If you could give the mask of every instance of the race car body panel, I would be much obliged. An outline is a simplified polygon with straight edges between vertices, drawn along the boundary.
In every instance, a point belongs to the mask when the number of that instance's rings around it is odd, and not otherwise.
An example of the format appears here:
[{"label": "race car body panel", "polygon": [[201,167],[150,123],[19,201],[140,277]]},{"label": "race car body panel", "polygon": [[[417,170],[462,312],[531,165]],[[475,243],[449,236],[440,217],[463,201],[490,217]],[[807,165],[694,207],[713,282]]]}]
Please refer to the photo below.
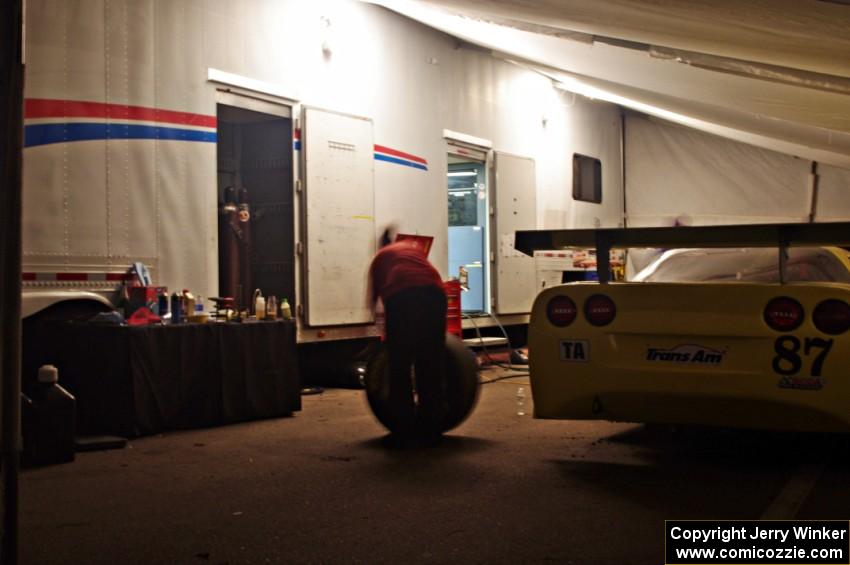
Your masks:
[{"label": "race car body panel", "polygon": [[[537,418],[588,419],[729,426],[780,430],[850,432],[850,331],[832,335],[816,328],[812,312],[827,299],[850,303],[850,284],[818,282],[780,284],[746,283],[574,283],[551,288],[539,294],[534,304],[529,329],[530,372],[535,414]],[[776,330],[768,322],[767,306],[774,299],[801,306],[799,324]]]}]

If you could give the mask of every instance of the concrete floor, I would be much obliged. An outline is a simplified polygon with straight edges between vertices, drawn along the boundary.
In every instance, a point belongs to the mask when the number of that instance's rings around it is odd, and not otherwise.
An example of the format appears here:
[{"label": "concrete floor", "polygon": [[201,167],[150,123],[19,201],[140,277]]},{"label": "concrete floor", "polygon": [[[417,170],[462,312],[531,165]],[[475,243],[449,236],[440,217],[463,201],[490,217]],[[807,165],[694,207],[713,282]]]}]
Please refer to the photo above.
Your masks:
[{"label": "concrete floor", "polygon": [[850,471],[847,439],[734,432],[725,430],[676,430],[605,422],[543,421],[516,414],[516,387],[527,386],[527,377],[518,377],[483,386],[479,405],[469,419],[436,446],[401,449],[390,446],[385,433],[370,413],[362,391],[338,389],[303,398],[303,410],[293,417],[137,439],[122,450],[78,454],[75,463],[23,471],[21,479],[21,563],[128,564],[373,563],[493,563],[662,564],[664,519],[745,519],[774,518],[848,519],[850,515]]}]

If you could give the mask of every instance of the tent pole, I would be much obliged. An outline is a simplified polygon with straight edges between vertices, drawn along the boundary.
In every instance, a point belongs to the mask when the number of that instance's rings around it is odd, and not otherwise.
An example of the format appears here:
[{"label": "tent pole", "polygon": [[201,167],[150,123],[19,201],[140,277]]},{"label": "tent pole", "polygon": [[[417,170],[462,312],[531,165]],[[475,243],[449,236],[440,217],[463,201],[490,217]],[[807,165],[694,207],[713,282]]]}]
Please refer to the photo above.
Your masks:
[{"label": "tent pole", "polygon": [[21,216],[22,182],[23,104],[23,0],[7,0],[0,3],[0,76],[5,77],[0,90],[0,197],[0,272],[4,273],[0,279],[0,394],[0,472],[2,476],[2,540],[0,544],[0,562],[11,565],[18,563],[18,481],[20,457],[20,439],[21,271]]},{"label": "tent pole", "polygon": [[625,111],[622,107],[620,110],[620,140],[621,162],[620,161],[621,171],[622,209],[622,227],[628,227],[628,212],[627,205],[626,182],[626,144],[625,140],[626,132],[626,116]]},{"label": "tent pole", "polygon": [[814,223],[816,219],[818,198],[819,186],[818,164],[817,161],[812,161],[810,173],[810,188],[811,198],[809,220],[810,223]]}]

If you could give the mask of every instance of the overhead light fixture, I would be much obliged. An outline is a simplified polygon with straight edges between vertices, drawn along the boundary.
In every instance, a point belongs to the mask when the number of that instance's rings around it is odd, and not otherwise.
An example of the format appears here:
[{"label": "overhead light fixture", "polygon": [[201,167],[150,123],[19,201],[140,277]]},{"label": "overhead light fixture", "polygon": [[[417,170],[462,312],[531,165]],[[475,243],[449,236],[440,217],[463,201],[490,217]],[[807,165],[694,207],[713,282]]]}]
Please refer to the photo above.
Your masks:
[{"label": "overhead light fixture", "polygon": [[564,76],[552,82],[556,88],[579,94],[593,100],[597,99],[629,108],[651,115],[693,127],[699,122],[688,116],[609,92],[585,83],[575,78]]},{"label": "overhead light fixture", "polygon": [[457,172],[449,172],[448,171],[447,176],[452,177],[460,177],[477,176],[477,172],[473,171],[459,171]]}]

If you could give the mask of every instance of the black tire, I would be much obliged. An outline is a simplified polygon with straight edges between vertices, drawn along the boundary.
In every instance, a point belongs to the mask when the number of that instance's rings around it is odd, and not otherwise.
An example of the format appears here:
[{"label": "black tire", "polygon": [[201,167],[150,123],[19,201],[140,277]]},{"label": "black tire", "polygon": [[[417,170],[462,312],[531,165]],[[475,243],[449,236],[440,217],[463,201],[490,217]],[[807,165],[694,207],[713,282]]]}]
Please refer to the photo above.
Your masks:
[{"label": "black tire", "polygon": [[[446,334],[446,390],[448,409],[444,419],[436,425],[437,429],[427,431],[440,434],[455,428],[466,419],[477,403],[479,391],[479,380],[474,355],[455,335]],[[370,360],[365,377],[365,389],[369,405],[378,420],[391,432],[395,431],[387,415],[388,391],[389,378],[387,364],[387,351],[383,346]]]}]

